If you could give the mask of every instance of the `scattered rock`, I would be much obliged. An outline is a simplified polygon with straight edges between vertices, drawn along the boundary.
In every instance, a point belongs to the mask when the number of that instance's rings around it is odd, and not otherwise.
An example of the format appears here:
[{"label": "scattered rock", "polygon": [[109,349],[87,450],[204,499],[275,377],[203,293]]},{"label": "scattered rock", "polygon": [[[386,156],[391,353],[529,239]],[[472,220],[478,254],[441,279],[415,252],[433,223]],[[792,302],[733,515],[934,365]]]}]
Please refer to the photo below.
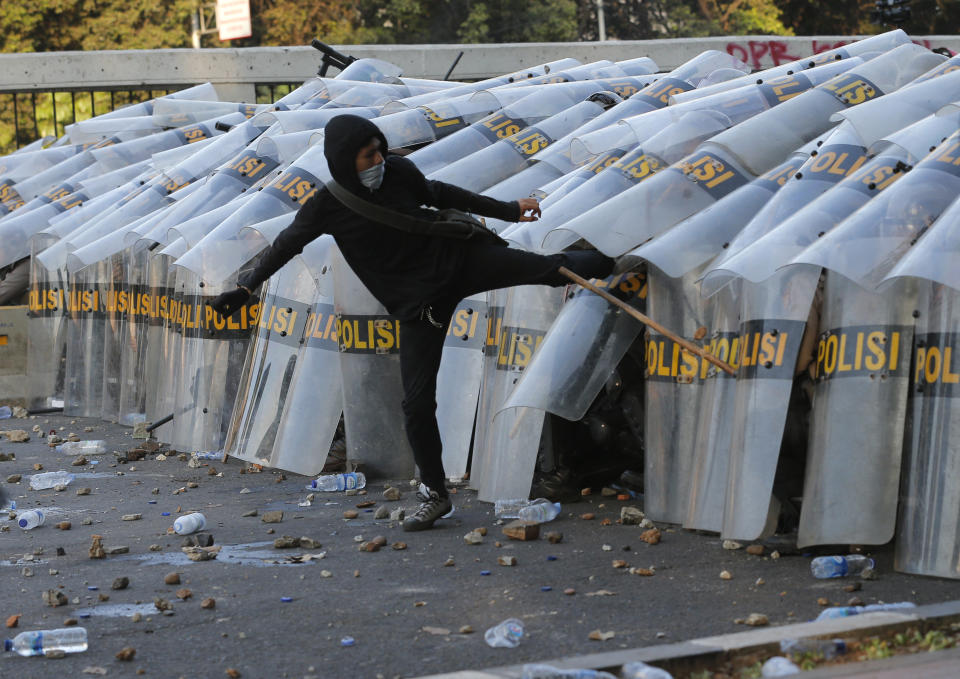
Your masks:
[{"label": "scattered rock", "polygon": [[48,606],[55,607],[69,604],[68,598],[61,591],[54,589],[50,589],[42,592],[42,601]]},{"label": "scattered rock", "polygon": [[81,455],[71,461],[71,466],[82,466],[87,465],[88,461],[86,457]]},{"label": "scattered rock", "polygon": [[0,453],[0,462],[15,461],[16,458],[14,453]]},{"label": "scattered rock", "polygon": [[122,576],[124,577],[119,577],[114,580],[111,586],[111,590],[123,590],[128,587],[130,582],[128,577]]},{"label": "scattered rock", "polygon": [[226,668],[225,673],[232,679],[238,679],[241,677],[241,673],[237,670],[233,668]]},{"label": "scattered rock", "polygon": [[862,583],[858,582],[854,582],[844,586],[843,589],[846,592],[851,593],[856,591],[860,591],[862,587]]},{"label": "scattered rock", "polygon": [[588,488],[585,488],[581,489],[580,493],[582,497],[590,496],[592,493],[592,488],[586,487]]},{"label": "scattered rock", "polygon": [[775,550],[770,554],[770,558],[775,560],[780,558],[780,552]]},{"label": "scattered rock", "polygon": [[602,641],[606,641],[610,639],[614,638],[616,632],[610,631],[592,630],[588,635],[589,640]]},{"label": "scattered rock", "polygon": [[92,543],[89,549],[89,558],[94,559],[103,559],[106,555],[102,545],[102,536],[98,535],[91,535]]},{"label": "scattered rock", "polygon": [[402,494],[400,490],[394,487],[387,487],[383,493],[384,499],[390,501],[397,501],[402,498]]},{"label": "scattered rock", "polygon": [[62,521],[55,524],[55,527],[60,530],[70,530],[72,526],[71,521]]},{"label": "scattered rock", "polygon": [[10,430],[3,432],[10,442],[28,442],[30,439],[28,432],[24,430]]},{"label": "scattered rock", "polygon": [[105,553],[108,555],[116,555],[129,553],[129,546],[116,545],[118,546],[109,546],[104,548]]},{"label": "scattered rock", "polygon": [[390,515],[390,510],[384,505],[379,506],[374,514],[374,519],[379,520],[388,519]]},{"label": "scattered rock", "polygon": [[181,580],[179,572],[171,572],[164,576],[164,583],[168,585],[173,585],[180,584]]},{"label": "scattered rock", "polygon": [[391,548],[396,551],[401,551],[407,549],[407,543],[400,541],[392,543]]},{"label": "scattered rock", "polygon": [[540,524],[526,522],[519,520],[514,520],[503,527],[502,532],[511,539],[525,541],[535,540],[539,538]]},{"label": "scattered rock", "polygon": [[659,529],[655,528],[652,528],[645,531],[640,535],[640,539],[645,542],[651,545],[655,545],[659,543],[661,538],[661,533]]},{"label": "scattered rock", "polygon": [[131,621],[135,623],[141,622],[142,618],[142,614],[139,612],[135,612],[131,617]]},{"label": "scattered rock", "polygon": [[515,556],[499,556],[497,561],[500,566],[516,566],[517,560]]},{"label": "scattered rock", "polygon": [[824,607],[829,606],[830,606],[830,600],[826,597],[819,597],[817,600],[817,604]]},{"label": "scattered rock", "polygon": [[33,463],[32,468],[36,471],[40,471],[44,468],[42,463]]},{"label": "scattered rock", "polygon": [[650,577],[655,575],[655,570],[652,568],[642,568],[634,567],[629,569],[629,573],[640,576]]},{"label": "scattered rock", "polygon": [[70,432],[67,437],[67,441],[72,442],[80,442],[80,438],[76,433]]},{"label": "scattered rock", "polygon": [[769,624],[769,620],[766,615],[758,613],[751,613],[744,622],[745,625],[756,627],[766,626]]},{"label": "scattered rock", "polygon": [[[91,675],[104,676],[107,674],[106,668],[98,666],[88,666],[82,670],[82,673]],[[92,429],[91,427],[86,429]]]},{"label": "scattered rock", "polygon": [[32,577],[34,576],[34,572],[31,568],[27,567],[24,567],[21,571],[21,575],[24,577]]},{"label": "scattered rock", "polygon": [[331,571],[327,570],[321,570],[320,575],[321,577],[325,578],[329,578],[333,575]]},{"label": "scattered rock", "polygon": [[601,497],[612,497],[618,494],[615,489],[607,487],[603,487],[601,490]]},{"label": "scattered rock", "polygon": [[110,596],[104,593],[99,593],[98,596],[98,601],[103,602],[109,601],[110,597]]},{"label": "scattered rock", "polygon": [[372,500],[368,500],[356,504],[355,506],[359,509],[363,509],[375,506],[376,502]]},{"label": "scattered rock", "polygon": [[871,568],[866,568],[861,572],[860,576],[862,580],[870,580],[870,581],[878,579],[878,575],[875,569]]},{"label": "scattered rock", "polygon": [[136,521],[142,519],[142,514],[138,513],[133,514],[126,514],[121,516],[121,521]]},{"label": "scattered rock", "polygon": [[264,523],[278,523],[282,522],[284,514],[282,510],[274,510],[272,511],[267,511],[262,515],[261,520]]},{"label": "scattered rock", "polygon": [[181,547],[208,547],[214,544],[214,537],[209,533],[196,533],[184,537],[181,543]]},{"label": "scattered rock", "polygon": [[741,549],[743,545],[737,541],[731,540],[724,540],[722,543],[722,548],[725,550],[737,550]]},{"label": "scattered rock", "polygon": [[583,513],[585,514],[581,514],[579,518],[582,520],[594,520],[595,518],[595,514],[593,513]]},{"label": "scattered rock", "polygon": [[60,659],[66,657],[66,652],[62,649],[46,649],[43,654],[45,658],[52,659]]},{"label": "scattered rock", "polygon": [[719,575],[720,579],[725,580],[731,580],[733,576],[732,575],[729,571],[725,570],[723,570]]},{"label": "scattered rock", "polygon": [[567,588],[562,592],[566,595],[571,596],[576,594],[576,590],[573,588]]},{"label": "scattered rock", "polygon": [[763,555],[764,551],[763,545],[757,544],[753,544],[746,547],[746,552],[751,555],[759,556]]},{"label": "scattered rock", "polygon": [[172,610],[172,604],[165,599],[158,597],[154,597],[153,602],[156,609],[160,611]]},{"label": "scattered rock", "polygon": [[18,626],[20,618],[21,618],[21,614],[15,614],[8,617],[5,624],[8,629],[16,628]]},{"label": "scattered rock", "polygon": [[12,484],[19,483],[22,478],[22,474],[13,474],[6,477],[6,482]]},{"label": "scattered rock", "polygon": [[17,419],[24,419],[28,417],[29,413],[27,409],[20,406],[15,406],[12,410],[13,417]]},{"label": "scattered rock", "polygon": [[551,531],[546,533],[544,537],[546,538],[548,542],[552,544],[556,544],[562,542],[563,538],[563,534],[558,531]]},{"label": "scattered rock", "polygon": [[464,543],[472,545],[478,545],[483,543],[483,536],[479,532],[475,531],[471,531],[464,535]]},{"label": "scattered rock", "polygon": [[312,538],[308,537],[300,537],[299,540],[301,548],[306,549],[318,549],[322,547],[322,544],[318,541]]},{"label": "scattered rock", "polygon": [[133,661],[136,654],[136,650],[132,647],[125,647],[114,656],[121,661],[128,662]]},{"label": "scattered rock", "polygon": [[758,578],[755,582],[755,586],[761,586],[765,584],[765,580],[762,578]]},{"label": "scattered rock", "polygon": [[81,496],[90,495],[92,491],[92,489],[88,487],[82,487],[84,488],[79,488],[75,491],[77,496]]},{"label": "scattered rock", "polygon": [[148,546],[148,551],[155,552],[163,551],[162,550],[162,546],[158,544],[152,544]]},{"label": "scattered rock", "polygon": [[191,590],[186,588],[182,588],[177,590],[175,594],[179,599],[184,600],[190,599],[193,595]]},{"label": "scattered rock", "polygon": [[613,568],[620,569],[628,567],[628,563],[624,560],[613,560],[612,563]]},{"label": "scattered rock", "polygon": [[864,606],[864,601],[860,598],[855,596],[848,599],[847,606]]},{"label": "scattered rock", "polygon": [[630,506],[625,506],[621,507],[620,520],[623,525],[639,525],[641,521],[646,517],[643,511],[636,507]]},{"label": "scattered rock", "polygon": [[195,489],[199,487],[199,486],[198,482],[191,481],[187,483],[187,488],[190,489]]},{"label": "scattered rock", "polygon": [[459,628],[458,633],[461,634],[471,634],[475,631],[471,625],[464,625]]},{"label": "scattered rock", "polygon": [[455,561],[453,557],[449,557],[442,565],[445,567],[454,567],[455,565]]},{"label": "scattered rock", "polygon": [[396,509],[390,512],[390,521],[403,521],[405,517],[405,509],[401,508]]},{"label": "scattered rock", "polygon": [[273,547],[277,549],[287,549],[300,547],[300,538],[289,536],[281,536],[283,537],[276,538],[273,543]]},{"label": "scattered rock", "polygon": [[355,510],[347,510],[343,512],[343,519],[354,519],[358,517],[360,513]]},{"label": "scattered rock", "polygon": [[201,608],[206,609],[211,609],[215,608],[216,604],[215,599],[211,597],[206,597],[201,602]]},{"label": "scattered rock", "polygon": [[242,518],[255,517],[258,515],[258,510],[254,509],[243,513],[241,516]]},{"label": "scattered rock", "polygon": [[198,562],[216,559],[219,550],[219,546],[215,547],[209,547],[205,548],[195,547],[181,548],[188,558],[192,561]]},{"label": "scattered rock", "polygon": [[63,624],[65,627],[74,626],[78,625],[79,622],[77,618],[76,618],[69,617],[64,620]]},{"label": "scattered rock", "polygon": [[613,550],[613,549],[612,545],[607,544],[603,544],[601,547],[602,551],[608,552]]}]

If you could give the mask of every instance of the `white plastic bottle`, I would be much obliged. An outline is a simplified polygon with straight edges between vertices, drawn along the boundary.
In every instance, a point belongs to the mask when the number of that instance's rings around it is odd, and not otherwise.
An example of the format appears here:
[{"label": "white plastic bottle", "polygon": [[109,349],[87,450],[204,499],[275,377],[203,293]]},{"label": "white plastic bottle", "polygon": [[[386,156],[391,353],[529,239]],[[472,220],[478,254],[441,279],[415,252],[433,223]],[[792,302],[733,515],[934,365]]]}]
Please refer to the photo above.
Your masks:
[{"label": "white plastic bottle", "polygon": [[856,555],[842,556],[826,556],[814,558],[811,562],[811,571],[815,578],[822,579],[844,577],[848,575],[858,575],[868,568],[874,568],[875,564],[874,560],[863,555]]},{"label": "white plastic bottle", "polygon": [[779,656],[775,656],[768,659],[763,665],[761,669],[761,677],[768,678],[788,676],[800,674],[800,668],[786,657]]},{"label": "white plastic bottle", "polygon": [[832,619],[852,616],[872,612],[885,612],[916,608],[916,604],[912,602],[897,602],[895,603],[871,604],[864,606],[831,607],[825,609],[817,616],[816,620]]},{"label": "white plastic bottle", "polygon": [[588,669],[562,669],[549,665],[540,663],[523,665],[521,679],[617,679],[614,675],[603,671]]},{"label": "white plastic bottle", "polygon": [[519,509],[518,515],[521,520],[530,522],[541,523],[549,522],[561,513],[561,504],[558,502],[551,502],[543,497],[532,501],[525,506]]},{"label": "white plastic bottle", "polygon": [[672,675],[667,671],[660,668],[649,665],[641,661],[626,663],[622,668],[621,674],[624,679],[673,679]]},{"label": "white plastic bottle", "polygon": [[523,507],[529,504],[529,500],[525,498],[511,498],[509,499],[500,499],[495,501],[495,516],[498,518],[511,519],[515,519],[519,518],[519,510]]},{"label": "white plastic bottle", "polygon": [[204,529],[206,526],[206,520],[204,515],[198,512],[194,512],[177,518],[174,522],[173,526],[176,533],[182,535],[188,535]]},{"label": "white plastic bottle", "polygon": [[351,472],[332,475],[323,475],[311,481],[307,489],[313,491],[322,491],[331,492],[365,488],[366,481],[365,476],[362,472]]},{"label": "white plastic bottle", "polygon": [[59,485],[67,485],[74,480],[75,476],[67,471],[58,471],[32,475],[29,481],[30,485],[33,490],[43,490],[53,488]]},{"label": "white plastic bottle", "polygon": [[43,511],[38,509],[34,509],[18,513],[17,520],[19,527],[25,530],[29,530],[44,524],[45,517]]},{"label": "white plastic bottle", "polygon": [[524,623],[518,619],[510,618],[486,630],[484,637],[487,644],[492,647],[499,648],[514,648],[518,646],[524,634]]},{"label": "white plastic bottle", "polygon": [[77,653],[87,650],[87,630],[82,627],[72,627],[52,630],[24,631],[12,639],[6,639],[4,643],[4,651],[13,651],[22,656],[38,656],[50,651],[62,651],[66,653]]},{"label": "white plastic bottle", "polygon": [[97,455],[106,453],[106,443],[102,440],[93,440],[89,441],[80,441],[66,442],[56,447],[57,453],[68,455],[77,455],[81,454],[88,455]]}]

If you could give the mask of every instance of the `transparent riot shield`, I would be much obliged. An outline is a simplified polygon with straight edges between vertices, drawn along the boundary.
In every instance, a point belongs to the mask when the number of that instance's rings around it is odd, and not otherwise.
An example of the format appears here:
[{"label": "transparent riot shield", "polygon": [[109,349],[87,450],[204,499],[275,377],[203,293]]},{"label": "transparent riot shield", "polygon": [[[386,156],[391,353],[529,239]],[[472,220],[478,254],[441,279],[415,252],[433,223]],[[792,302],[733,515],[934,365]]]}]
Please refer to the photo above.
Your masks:
[{"label": "transparent riot shield", "polygon": [[335,250],[333,255],[335,322],[336,334],[339,345],[343,395],[343,407],[348,459],[364,464],[371,476],[388,479],[409,478],[414,472],[413,454],[406,437],[400,405],[403,399],[399,354],[399,324],[368,291],[347,264],[339,250]]},{"label": "transparent riot shield", "polygon": [[884,284],[901,277],[922,278],[960,290],[960,268],[956,265],[960,251],[960,201],[954,200],[930,228],[897,264],[884,279]]},{"label": "transparent riot shield", "polygon": [[64,414],[68,415],[99,418],[101,416],[105,321],[103,295],[110,280],[111,272],[108,262],[101,262],[78,273],[71,272],[69,276],[69,287],[70,293],[67,303],[69,318],[66,343],[66,365],[64,395]]},{"label": "transparent riot shield", "polygon": [[248,119],[259,113],[270,110],[273,104],[250,104],[234,102],[207,101],[193,100],[161,100],[156,101],[153,109],[152,118],[154,125],[158,128],[178,127],[236,113],[240,113]]},{"label": "transparent riot shield", "polygon": [[127,142],[95,148],[91,152],[99,164],[108,170],[114,170],[148,158],[155,153],[202,142],[224,134],[214,123],[220,121],[233,126],[244,121],[242,114],[233,114],[220,119],[214,119],[190,124],[170,130]]},{"label": "transparent riot shield", "polygon": [[217,451],[222,449],[236,396],[239,379],[252,327],[259,322],[258,307],[249,302],[229,319],[224,319],[208,305],[215,296],[236,286],[233,280],[216,286],[202,282],[185,269],[177,267],[177,290],[182,296],[177,311],[176,323],[182,332],[180,353],[181,367],[177,383],[174,413],[174,446],[181,450]]},{"label": "transparent riot shield", "polygon": [[332,119],[345,114],[356,115],[370,119],[378,116],[380,109],[375,107],[353,107],[348,110],[328,109],[312,109],[273,112],[262,115],[270,116],[280,125],[281,133],[286,134],[321,129]]},{"label": "transparent riot shield", "polygon": [[447,332],[437,382],[437,420],[441,436],[443,467],[448,478],[459,479],[464,477],[467,471],[482,376],[484,331],[487,316],[485,295],[475,295],[462,301],[453,313]]},{"label": "transparent riot shield", "polygon": [[957,434],[960,429],[960,409],[957,404],[960,393],[957,388],[960,372],[960,291],[935,283],[922,282],[913,348],[913,356],[900,504],[894,566],[900,572],[951,578],[960,578],[960,457],[956,454]]},{"label": "transparent riot shield", "polygon": [[336,76],[336,80],[346,80],[372,82],[396,82],[402,74],[402,69],[394,64],[374,58],[363,58],[352,62]]},{"label": "transparent riot shield", "polygon": [[[725,372],[710,366],[704,375],[691,376],[699,394],[694,412],[693,458],[690,469],[689,500],[683,522],[685,528],[719,533],[722,529],[731,449],[736,380]],[[710,299],[690,300],[701,312],[706,322],[703,340],[709,352],[736,368],[739,360],[739,331],[740,288],[738,280]]]},{"label": "transparent riot shield", "polygon": [[[629,348],[643,329],[640,323],[596,294],[581,288],[568,291],[567,298],[533,358],[521,374],[516,386],[506,399],[503,408],[537,408],[574,421],[582,418]],[[593,283],[643,312],[647,295],[646,277],[643,273],[631,272],[611,276]]]},{"label": "transparent riot shield", "polygon": [[[175,322],[177,317],[176,310],[182,298],[177,292],[176,281],[176,270],[169,265],[174,255],[164,255],[157,252],[151,254],[149,267],[152,301],[148,331],[149,337],[145,362],[149,375],[154,378],[153,386],[148,390],[145,404],[147,421],[155,423],[170,415],[175,415],[177,381],[181,364],[180,351],[182,332]],[[172,443],[176,427],[174,422],[168,422],[155,429],[153,434],[160,442]]]},{"label": "transparent riot shield", "polygon": [[87,123],[109,120],[120,123],[122,119],[134,117],[152,115],[154,105],[157,101],[170,99],[187,100],[216,100],[217,96],[215,88],[210,82],[183,89],[155,99],[121,107],[109,112],[97,115],[87,120],[65,126],[65,136],[69,137],[74,129],[82,128]]},{"label": "transparent riot shield", "polygon": [[769,519],[775,523],[777,504],[772,495],[773,485],[801,341],[821,271],[813,267],[796,267],[776,275],[761,285],[744,282],[739,334],[739,357],[726,494],[721,535],[736,540],[754,540],[772,529]]},{"label": "transparent riot shield", "polygon": [[153,312],[157,305],[154,290],[160,286],[160,272],[157,267],[151,267],[151,252],[145,249],[138,252],[128,249],[124,254],[127,274],[125,290],[127,294],[127,312],[121,321],[120,391],[118,420],[121,425],[131,426],[146,419],[146,401],[148,392],[156,388],[156,363],[148,363],[148,343],[161,340],[153,330]]},{"label": "transparent riot shield", "polygon": [[504,498],[528,497],[543,427],[543,410],[523,407],[503,410],[507,399],[544,338],[558,311],[562,293],[560,289],[538,286],[520,286],[488,293],[488,317],[484,354],[483,377],[478,410],[471,473],[471,486],[477,488],[480,501],[492,502]]},{"label": "transparent riot shield", "polygon": [[104,329],[104,340],[102,370],[102,390],[100,418],[109,422],[118,422],[120,405],[122,348],[125,343],[123,332],[123,322],[128,310],[129,302],[129,290],[127,286],[127,274],[125,257],[120,253],[104,258],[108,273],[103,289]]},{"label": "transparent riot shield", "polygon": [[[30,283],[28,298],[27,379],[28,409],[37,409],[64,406],[65,371],[66,367],[66,336],[70,321],[67,310],[67,302],[71,297],[66,270],[48,270],[31,256]],[[37,243],[35,247],[42,248],[44,243]]]},{"label": "transparent riot shield", "polygon": [[[301,258],[296,257],[263,285],[259,318],[251,338],[224,447],[224,453],[250,462],[304,474],[316,474],[322,469],[340,415],[342,396],[339,389],[339,368],[331,351],[308,346],[308,338],[315,332],[319,317],[330,318],[332,309],[329,300],[319,298],[313,276]],[[327,357],[325,373],[311,374],[312,409],[303,412],[304,399],[300,400],[301,409],[295,413],[289,412],[289,406],[295,399],[295,386],[307,387],[307,380],[296,380],[304,358],[310,352],[323,352]],[[279,445],[281,431],[291,427],[303,431],[296,443],[288,439],[285,445]]]},{"label": "transparent riot shield", "polygon": [[893,538],[896,520],[903,439],[909,384],[910,359],[916,294],[904,280],[883,294],[867,291],[832,271],[826,277],[819,344],[816,355],[815,388],[798,537],[799,547],[816,544],[884,544]]},{"label": "transparent riot shield", "polygon": [[0,203],[0,219],[5,218],[16,210],[18,215],[29,211],[30,207],[35,207],[37,203],[32,203],[38,196],[94,164],[94,157],[89,151],[85,151],[32,176],[17,182],[14,189],[8,189],[6,196]]}]

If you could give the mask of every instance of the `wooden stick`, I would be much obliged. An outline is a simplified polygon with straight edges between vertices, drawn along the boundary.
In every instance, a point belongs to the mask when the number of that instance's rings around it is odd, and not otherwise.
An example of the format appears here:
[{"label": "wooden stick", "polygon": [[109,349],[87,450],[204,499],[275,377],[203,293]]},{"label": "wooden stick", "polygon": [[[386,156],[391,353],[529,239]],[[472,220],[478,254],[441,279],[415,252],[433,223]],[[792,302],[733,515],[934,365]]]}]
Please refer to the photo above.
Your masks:
[{"label": "wooden stick", "polygon": [[689,352],[701,357],[727,373],[736,376],[736,370],[727,363],[709,353],[704,349],[679,336],[608,292],[596,286],[580,276],[564,267],[560,267],[559,272],[584,288],[600,296],[612,304],[618,307],[637,320],[663,335],[669,338]]}]

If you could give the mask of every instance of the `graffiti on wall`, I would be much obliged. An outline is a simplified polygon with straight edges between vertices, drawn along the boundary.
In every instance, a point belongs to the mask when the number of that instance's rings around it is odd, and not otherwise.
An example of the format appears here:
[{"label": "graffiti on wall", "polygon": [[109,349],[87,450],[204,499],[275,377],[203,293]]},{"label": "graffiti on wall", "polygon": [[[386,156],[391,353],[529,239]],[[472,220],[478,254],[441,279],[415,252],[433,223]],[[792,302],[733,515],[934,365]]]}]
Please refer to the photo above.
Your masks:
[{"label": "graffiti on wall", "polygon": [[[836,48],[842,47],[852,41],[848,40],[835,41],[811,39],[809,49],[802,49],[802,43],[795,40],[789,43],[784,40],[764,40],[730,41],[726,47],[727,53],[733,55],[748,64],[754,69],[761,69],[776,66]],[[929,40],[923,39],[914,42],[928,48],[934,47]]]}]

